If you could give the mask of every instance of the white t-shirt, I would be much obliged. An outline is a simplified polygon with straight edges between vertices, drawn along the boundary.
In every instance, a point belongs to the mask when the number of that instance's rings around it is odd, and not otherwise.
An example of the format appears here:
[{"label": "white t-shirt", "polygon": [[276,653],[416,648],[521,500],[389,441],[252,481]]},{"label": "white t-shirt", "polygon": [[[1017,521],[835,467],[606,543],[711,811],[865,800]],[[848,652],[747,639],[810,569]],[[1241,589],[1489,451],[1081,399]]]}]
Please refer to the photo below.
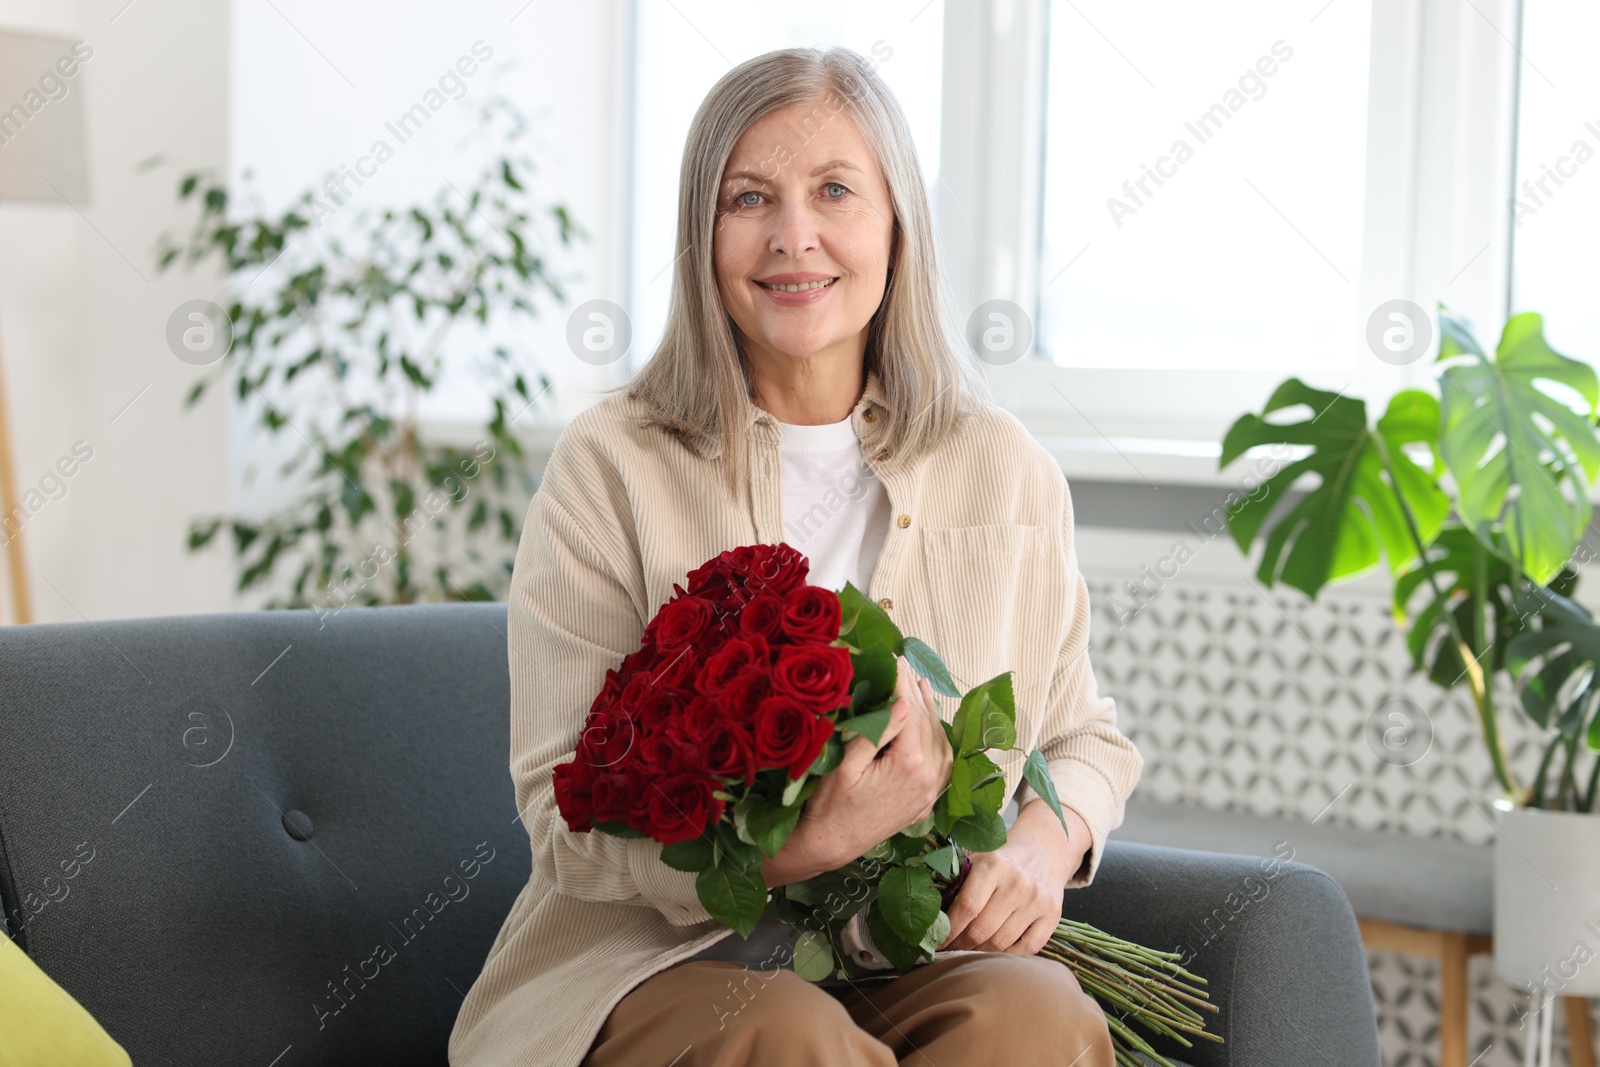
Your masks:
[{"label": "white t-shirt", "polygon": [[863,456],[850,416],[833,424],[804,425],[781,423],[783,540],[807,556],[811,563],[807,583],[839,591],[847,580],[865,595],[889,528],[890,503],[885,489]]}]

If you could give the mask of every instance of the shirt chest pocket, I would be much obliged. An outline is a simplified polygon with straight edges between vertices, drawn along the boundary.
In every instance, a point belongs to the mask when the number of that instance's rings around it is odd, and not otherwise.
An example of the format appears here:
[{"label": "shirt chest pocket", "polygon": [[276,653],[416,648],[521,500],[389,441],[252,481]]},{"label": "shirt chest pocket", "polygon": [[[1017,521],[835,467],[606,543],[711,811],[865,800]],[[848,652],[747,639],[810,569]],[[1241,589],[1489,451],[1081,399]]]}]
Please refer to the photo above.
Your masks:
[{"label": "shirt chest pocket", "polygon": [[[1028,599],[1021,594],[1031,572],[1037,576],[1045,541],[1043,527],[1028,524],[1002,523],[924,529],[923,534],[937,643],[931,641],[962,692],[1005,671],[1019,671],[1033,663],[1027,644],[1033,637],[1030,620],[1021,617],[1017,607]],[[1018,676],[1012,682],[1020,688],[1038,680]]]}]

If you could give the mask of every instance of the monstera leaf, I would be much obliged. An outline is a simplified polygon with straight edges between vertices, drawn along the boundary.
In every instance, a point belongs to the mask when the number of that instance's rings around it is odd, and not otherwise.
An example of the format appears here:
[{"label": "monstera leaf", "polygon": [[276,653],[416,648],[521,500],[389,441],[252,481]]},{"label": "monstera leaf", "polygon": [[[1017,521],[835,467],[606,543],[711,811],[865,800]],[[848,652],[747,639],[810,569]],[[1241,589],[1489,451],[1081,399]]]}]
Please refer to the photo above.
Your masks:
[{"label": "monstera leaf", "polygon": [[1543,729],[1553,729],[1563,737],[1572,738],[1586,734],[1588,747],[1600,752],[1600,717],[1593,714],[1600,695],[1600,630],[1591,614],[1575,602],[1547,588],[1535,587],[1518,597],[1518,606],[1527,616],[1539,618],[1538,629],[1528,629],[1508,643],[1508,665],[1521,684],[1522,709]]},{"label": "monstera leaf", "polygon": [[[1439,360],[1460,360],[1440,374],[1442,400],[1439,451],[1458,488],[1458,510],[1464,522],[1488,544],[1497,525],[1503,528],[1509,557],[1539,585],[1556,575],[1577,545],[1592,513],[1587,490],[1600,468],[1600,444],[1593,425],[1600,387],[1592,367],[1554,352],[1544,340],[1541,315],[1525,312],[1508,320],[1492,361],[1482,350],[1466,323],[1441,311]],[[1588,406],[1581,414],[1540,386],[1549,381],[1572,388]]]},{"label": "monstera leaf", "polygon": [[[1427,671],[1430,682],[1449,690],[1463,679],[1467,670],[1460,647],[1453,641],[1445,614],[1448,609],[1460,633],[1490,673],[1505,669],[1508,642],[1527,630],[1530,617],[1515,601],[1512,567],[1504,553],[1502,536],[1495,536],[1493,550],[1466,528],[1453,522],[1443,528],[1428,549],[1427,558],[1439,583],[1442,597],[1436,597],[1420,560],[1409,570],[1395,579],[1393,606],[1396,620],[1406,628],[1406,641],[1415,669]],[[1568,597],[1577,585],[1577,573],[1566,568],[1549,583],[1552,590]],[[1408,608],[1422,590],[1422,608],[1412,617]]]},{"label": "monstera leaf", "polygon": [[[1227,524],[1240,548],[1246,553],[1271,513],[1284,501],[1292,484],[1307,472],[1316,474],[1321,482],[1269,529],[1257,577],[1270,586],[1280,580],[1314,598],[1323,585],[1361,573],[1379,562],[1380,551],[1397,575],[1417,559],[1417,549],[1400,503],[1408,509],[1424,546],[1432,540],[1446,517],[1450,501],[1436,484],[1436,470],[1419,466],[1401,447],[1417,441],[1433,448],[1439,425],[1439,402],[1428,393],[1411,389],[1395,395],[1376,429],[1368,428],[1365,402],[1312,388],[1292,377],[1279,386],[1260,415],[1246,414],[1233,423],[1224,440],[1218,469],[1224,468],[1254,446],[1280,444],[1311,446],[1311,453],[1282,467],[1260,490],[1228,508]],[[1296,405],[1308,405],[1313,414],[1304,421],[1284,424],[1266,422],[1265,416]]]}]

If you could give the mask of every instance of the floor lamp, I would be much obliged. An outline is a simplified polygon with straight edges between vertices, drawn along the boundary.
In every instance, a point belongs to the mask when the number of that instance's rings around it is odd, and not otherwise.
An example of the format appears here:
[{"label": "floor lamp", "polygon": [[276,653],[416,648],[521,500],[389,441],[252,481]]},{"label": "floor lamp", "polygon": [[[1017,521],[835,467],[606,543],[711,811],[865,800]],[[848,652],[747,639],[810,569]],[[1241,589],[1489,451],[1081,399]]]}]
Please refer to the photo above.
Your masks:
[{"label": "floor lamp", "polygon": [[[0,203],[24,201],[61,203],[76,208],[88,202],[82,70],[71,39],[0,30]],[[3,331],[0,327],[0,537],[4,538],[4,559],[16,624],[32,621],[21,538],[26,513],[17,495],[9,405],[5,390]]]}]

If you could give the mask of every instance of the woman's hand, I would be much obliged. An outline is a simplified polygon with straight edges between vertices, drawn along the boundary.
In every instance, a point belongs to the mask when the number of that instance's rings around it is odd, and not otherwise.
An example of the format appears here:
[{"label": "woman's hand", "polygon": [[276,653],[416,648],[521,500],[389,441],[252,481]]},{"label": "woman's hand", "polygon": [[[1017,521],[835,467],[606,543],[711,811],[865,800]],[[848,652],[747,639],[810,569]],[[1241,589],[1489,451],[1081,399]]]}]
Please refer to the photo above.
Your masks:
[{"label": "woman's hand", "polygon": [[1006,844],[994,852],[973,853],[967,876],[949,910],[952,931],[938,949],[995,951],[1027,955],[1037,954],[1055,931],[1061,916],[1065,886],[1078,870],[1091,843],[1088,827],[1075,811],[1062,805],[1070,834],[1046,802],[1035,798],[1021,810],[1009,831]]},{"label": "woman's hand", "polygon": [[820,779],[790,840],[800,839],[796,847],[828,864],[815,873],[839,868],[896,833],[926,817],[949,783],[953,754],[928,682],[914,674],[904,657],[899,657],[890,721],[876,745],[864,735],[847,741],[840,765]]}]

